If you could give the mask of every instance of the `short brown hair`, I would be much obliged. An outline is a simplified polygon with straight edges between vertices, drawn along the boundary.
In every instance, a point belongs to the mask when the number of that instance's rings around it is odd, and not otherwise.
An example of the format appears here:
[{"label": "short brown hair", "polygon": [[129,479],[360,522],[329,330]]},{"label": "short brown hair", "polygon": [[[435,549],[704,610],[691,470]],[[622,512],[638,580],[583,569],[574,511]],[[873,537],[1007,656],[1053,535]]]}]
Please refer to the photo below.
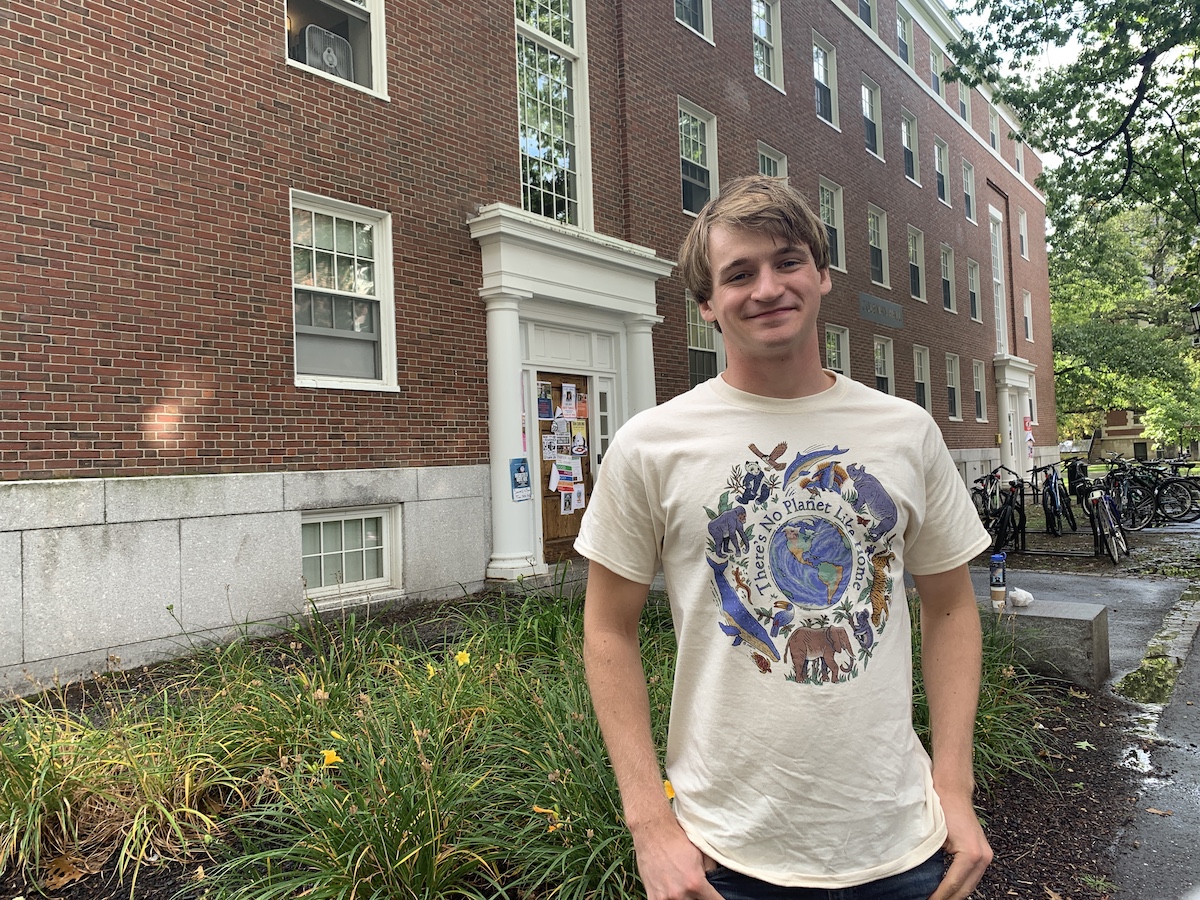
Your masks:
[{"label": "short brown hair", "polygon": [[805,200],[782,179],[758,175],[737,178],[724,185],[722,192],[703,207],[680,248],[678,272],[684,284],[697,302],[710,300],[712,288],[712,273],[709,259],[708,242],[711,229],[719,225],[730,229],[763,230],[796,245],[808,245],[817,269],[828,269],[830,262],[828,238],[824,225]]}]

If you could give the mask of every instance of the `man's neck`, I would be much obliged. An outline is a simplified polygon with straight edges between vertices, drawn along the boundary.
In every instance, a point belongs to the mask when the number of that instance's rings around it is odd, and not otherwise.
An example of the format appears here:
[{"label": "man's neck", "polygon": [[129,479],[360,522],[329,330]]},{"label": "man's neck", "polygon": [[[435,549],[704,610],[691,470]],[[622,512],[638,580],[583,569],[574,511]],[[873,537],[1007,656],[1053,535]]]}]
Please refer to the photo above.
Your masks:
[{"label": "man's neck", "polygon": [[746,361],[730,361],[722,376],[726,383],[741,391],[760,396],[781,399],[793,399],[815,395],[833,386],[836,380],[817,363],[801,363],[797,361],[764,360]]}]

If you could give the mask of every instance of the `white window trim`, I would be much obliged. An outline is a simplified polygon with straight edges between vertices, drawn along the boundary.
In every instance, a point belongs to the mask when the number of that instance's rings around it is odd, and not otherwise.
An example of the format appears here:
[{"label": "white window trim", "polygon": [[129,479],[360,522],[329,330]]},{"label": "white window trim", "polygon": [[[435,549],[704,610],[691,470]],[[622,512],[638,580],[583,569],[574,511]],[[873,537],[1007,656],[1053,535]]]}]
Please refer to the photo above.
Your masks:
[{"label": "white window trim", "polygon": [[[934,140],[935,192],[936,196],[936,179],[939,173],[942,177],[945,196],[937,197],[939,201],[948,207],[952,207],[951,197],[952,193],[950,186],[948,169],[949,155],[949,144],[935,135]],[[939,169],[938,162],[940,157],[942,165]]]},{"label": "white window trim", "polygon": [[963,159],[963,193],[970,197],[970,209],[965,211],[965,218],[969,221],[977,224],[979,216],[978,209],[978,199],[975,180],[975,168],[970,162]]},{"label": "white window trim", "polygon": [[[357,3],[346,3],[342,0],[318,0],[321,4],[337,11],[348,11],[351,16],[357,11],[360,17],[364,8],[369,18],[371,49],[370,55],[372,86],[367,86],[341,77],[292,58],[288,53],[287,42],[293,37],[287,32],[286,1],[284,5],[285,12],[284,35],[285,39],[284,52],[287,65],[340,85],[359,91],[386,101],[390,99],[387,92],[387,31],[384,16],[385,0],[362,0],[361,6]],[[304,40],[300,34],[297,39]]]},{"label": "white window trim", "polygon": [[701,38],[707,42],[715,45],[712,35],[712,15],[711,0],[702,0],[703,23],[704,31],[698,31],[689,24],[678,18],[674,18],[676,22],[693,34]]},{"label": "white window trim", "polygon": [[848,0],[853,4],[852,8],[855,21],[864,29],[872,33],[877,33],[879,22],[879,4],[878,0],[864,0],[871,11],[871,23],[866,23],[859,14],[859,4],[858,0]]},{"label": "white window trim", "polygon": [[[902,107],[901,112],[902,128],[901,135],[902,151],[906,149],[911,152],[913,159],[913,174],[910,178],[905,172],[906,179],[920,187],[921,183],[920,144],[918,130],[918,123],[917,116],[906,109]],[[908,130],[911,147],[905,147],[903,140],[903,125],[906,121],[909,125]]]},{"label": "white window trim", "polygon": [[297,387],[398,392],[395,299],[393,281],[394,253],[390,214],[373,209],[293,189],[290,193],[288,219],[289,259],[292,236],[291,225],[292,211],[298,207],[324,213],[371,221],[375,229],[375,298],[379,304],[380,348],[380,380],[371,380],[299,373],[296,369],[298,362],[295,346],[294,274],[289,273],[292,302],[293,377]]},{"label": "white window trim", "polygon": [[1024,259],[1029,260],[1029,241],[1028,218],[1026,211],[1018,207],[1018,236],[1020,256]]},{"label": "white window trim", "polygon": [[917,258],[917,267],[919,271],[921,294],[911,294],[911,270],[909,279],[910,295],[912,299],[927,303],[929,294],[928,285],[928,272],[925,259],[924,234],[919,229],[909,226],[907,234],[906,247],[906,254],[909,266],[913,265],[913,242],[915,238],[915,247]]},{"label": "white window trim", "polygon": [[[888,246],[888,236],[887,213],[878,207],[868,206],[868,238],[870,233],[869,216],[873,213],[878,217],[880,234],[879,235],[880,244],[879,248],[882,252],[882,281],[875,281],[871,272],[868,257],[868,274],[871,279],[871,283],[890,288],[890,266]],[[872,246],[868,240],[868,253]]]},{"label": "white window trim", "polygon": [[[944,281],[949,281],[949,306],[947,307],[943,296],[943,310],[947,312],[957,314],[958,310],[956,292],[955,261],[954,248],[944,243],[939,250],[939,288],[944,290]],[[948,280],[946,277],[945,255],[949,253]]]},{"label": "white window trim", "polygon": [[955,109],[959,114],[960,119],[968,125],[972,124],[971,107],[971,88],[964,82],[958,82],[958,97],[955,105]]},{"label": "white window trim", "polygon": [[[771,60],[772,78],[765,78],[755,70],[756,77],[785,94],[783,79],[783,57],[781,41],[782,32],[781,27],[781,0],[763,0],[768,7],[768,14],[772,40],[764,43],[771,51]],[[752,46],[759,38],[753,32],[753,11],[752,14]]]},{"label": "white window trim", "polygon": [[972,360],[973,382],[973,407],[976,406],[974,394],[979,396],[978,411],[975,417],[977,422],[988,422],[988,414],[985,365],[982,361]]},{"label": "white window trim", "polygon": [[[759,141],[757,144],[757,150],[760,157],[765,157],[773,160],[776,164],[778,171],[777,177],[786,181],[788,178],[787,155],[786,154],[776,150],[766,143]],[[760,160],[760,173],[761,171],[761,158]]]},{"label": "white window trim", "polygon": [[[945,66],[944,54],[937,45],[931,45],[929,57],[931,77],[926,84],[932,94],[945,101],[946,84],[944,76]],[[936,74],[939,86],[935,89],[932,83],[933,74]]]},{"label": "white window trim", "polygon": [[354,596],[386,590],[402,588],[402,554],[400,545],[401,525],[401,505],[390,506],[328,509],[305,512],[301,514],[301,525],[375,516],[382,518],[383,538],[382,542],[384,574],[382,578],[316,587],[305,585],[306,595],[316,599],[324,599],[337,596]]},{"label": "white window trim", "polygon": [[[848,328],[828,323],[825,327],[825,343],[824,348],[825,366],[833,371],[838,371],[846,377],[851,377],[849,347],[850,340]],[[828,339],[831,334],[835,334],[839,336],[840,350],[842,357],[842,369],[835,369],[829,365],[828,352]]]},{"label": "white window trim", "polygon": [[[884,134],[882,118],[882,103],[881,88],[875,81],[864,74],[861,81],[860,98],[860,112],[862,114],[861,89],[870,89],[870,103],[871,113],[870,120],[875,125],[876,147],[873,151],[865,147],[865,131],[864,135],[864,150],[881,161],[885,160],[884,149]],[[866,118],[865,113],[862,118]]]},{"label": "white window trim", "polygon": [[1019,140],[1014,141],[1014,162],[1015,170],[1020,177],[1024,178],[1025,174],[1024,154],[1023,143]]},{"label": "white window trim", "polygon": [[[956,414],[951,414],[948,409],[948,420],[953,421],[962,421],[963,399],[961,384],[960,360],[958,354],[947,354],[946,355],[946,388],[955,387],[958,410]],[[953,380],[950,379],[953,373]]]},{"label": "white window trim", "polygon": [[820,191],[821,186],[833,193],[833,210],[834,226],[837,230],[840,239],[839,244],[840,258],[837,265],[831,264],[830,268],[837,271],[845,272],[847,252],[843,202],[843,191],[841,186],[823,177],[819,177],[818,203],[817,214],[821,218]]},{"label": "white window trim", "polygon": [[[837,54],[835,46],[825,39],[818,32],[812,31],[812,42],[814,47],[819,47],[825,52],[827,63],[827,84],[830,94],[831,119],[825,119],[819,115],[816,115],[817,120],[828,125],[836,130],[840,131],[837,67]],[[813,73],[814,85],[816,82],[815,68]]]},{"label": "white window trim", "polygon": [[[685,301],[687,305],[685,317],[686,329],[685,339],[688,351],[695,350],[706,353],[713,353],[715,358],[716,370],[718,374],[726,368],[726,353],[722,335],[716,328],[714,324],[706,322],[698,315],[698,307],[693,294],[689,291],[685,291]],[[693,326],[697,328],[707,337],[711,337],[713,346],[703,346],[692,343]],[[689,380],[691,374],[689,365]]]},{"label": "white window trim", "polygon": [[999,154],[1001,144],[1000,123],[1000,117],[998,111],[994,106],[989,106],[989,114],[988,145]]},{"label": "white window trim", "polygon": [[[873,340],[873,354],[877,354],[878,348],[882,347],[884,351],[883,357],[885,371],[883,377],[887,378],[888,384],[888,395],[896,396],[896,387],[894,357],[894,346],[891,338],[883,337],[876,335]],[[875,356],[876,363],[874,374],[878,377],[878,356]]]},{"label": "white window trim", "polygon": [[[978,262],[968,257],[967,262],[968,311],[972,321],[982,322],[982,300],[980,274],[980,266]],[[976,300],[973,314],[970,308],[971,275],[973,271],[975,275],[974,282],[974,291]]]},{"label": "white window trim", "polygon": [[1032,374],[1029,377],[1029,408],[1031,424],[1035,425],[1039,424],[1037,410],[1037,399],[1036,376]]},{"label": "white window trim", "polygon": [[[912,15],[901,5],[897,3],[897,26],[896,37],[897,41],[896,54],[902,64],[911,70],[915,68],[915,49],[913,40],[914,32]],[[899,54],[899,40],[901,27],[903,28],[905,41],[908,51],[908,59],[906,62]]]},{"label": "white window trim", "polygon": [[1028,343],[1034,343],[1033,322],[1032,315],[1033,311],[1032,296],[1030,291],[1022,289],[1023,311],[1023,316],[1025,339]]},{"label": "white window trim", "polygon": [[[718,168],[717,128],[716,117],[702,108],[683,97],[677,97],[678,109],[704,121],[706,125],[706,142],[710,187],[709,200],[719,195],[719,186],[720,182]],[[699,214],[683,207],[682,192],[680,197],[680,210],[687,216],[694,218]],[[678,113],[676,117],[677,149],[678,147]],[[677,157],[682,161],[681,148]],[[682,190],[682,173],[680,173],[681,185]]]},{"label": "white window trim", "polygon": [[[932,396],[930,372],[930,355],[929,348],[913,344],[913,350],[914,394],[916,383],[922,383],[925,388],[925,399],[922,408],[932,412]],[[923,361],[924,375],[923,379],[918,377],[922,368],[921,363]]]}]

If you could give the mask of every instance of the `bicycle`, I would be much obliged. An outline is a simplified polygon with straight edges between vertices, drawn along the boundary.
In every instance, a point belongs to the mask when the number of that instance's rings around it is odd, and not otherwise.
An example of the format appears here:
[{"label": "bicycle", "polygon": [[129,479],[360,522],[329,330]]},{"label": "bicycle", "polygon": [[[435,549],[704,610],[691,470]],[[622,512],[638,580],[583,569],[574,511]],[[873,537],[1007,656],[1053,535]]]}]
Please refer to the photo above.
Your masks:
[{"label": "bicycle", "polygon": [[1200,504],[1193,510],[1193,494],[1185,479],[1168,476],[1162,468],[1148,464],[1138,465],[1113,452],[1105,463],[1110,470],[1103,480],[1116,497],[1124,521],[1131,530],[1139,530],[1158,521],[1175,522],[1193,521],[1200,516]]},{"label": "bicycle", "polygon": [[992,519],[988,530],[994,535],[990,553],[996,553],[1009,549],[1023,552],[1026,548],[1026,515],[1024,507],[1024,489],[1027,483],[1013,472],[999,466],[994,475],[1001,470],[1007,471],[1016,476],[1009,481],[1009,486],[1004,490],[999,510]]},{"label": "bicycle", "polygon": [[[1036,467],[1032,470],[1034,478],[1040,473],[1045,473],[1041,493],[1041,502],[1044,512],[1047,532],[1057,537],[1063,534],[1063,520],[1065,519],[1073,532],[1079,530],[1067,488],[1058,469],[1058,463],[1051,463],[1044,466]],[[1034,496],[1036,500],[1037,491],[1035,486]]]},{"label": "bicycle", "polygon": [[1003,505],[1004,488],[1000,473],[1006,472],[1014,477],[1019,478],[1018,474],[1002,465],[997,467],[990,472],[974,480],[974,485],[971,490],[971,498],[976,511],[985,527],[991,531],[995,518],[999,513]]},{"label": "bicycle", "polygon": [[1096,556],[1106,553],[1114,564],[1118,564],[1120,556],[1130,554],[1116,501],[1103,480],[1091,481],[1087,494],[1087,510],[1092,528]]}]

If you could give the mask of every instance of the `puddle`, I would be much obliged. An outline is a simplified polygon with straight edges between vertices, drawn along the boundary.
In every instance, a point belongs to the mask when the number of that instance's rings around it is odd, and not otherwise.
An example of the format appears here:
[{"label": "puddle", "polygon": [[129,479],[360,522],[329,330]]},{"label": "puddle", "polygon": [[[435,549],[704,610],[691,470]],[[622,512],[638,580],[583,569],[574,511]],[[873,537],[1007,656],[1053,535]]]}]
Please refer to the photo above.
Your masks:
[{"label": "puddle", "polygon": [[1115,692],[1128,699],[1140,703],[1165,704],[1170,698],[1174,685],[1182,666],[1177,660],[1161,656],[1144,659],[1137,669],[1118,680],[1114,687]]},{"label": "puddle", "polygon": [[1146,655],[1137,669],[1117,680],[1113,691],[1126,698],[1142,704],[1164,704],[1169,701],[1174,685],[1200,623],[1200,591],[1193,588],[1184,592],[1180,599],[1167,614],[1158,633],[1149,642]]}]

